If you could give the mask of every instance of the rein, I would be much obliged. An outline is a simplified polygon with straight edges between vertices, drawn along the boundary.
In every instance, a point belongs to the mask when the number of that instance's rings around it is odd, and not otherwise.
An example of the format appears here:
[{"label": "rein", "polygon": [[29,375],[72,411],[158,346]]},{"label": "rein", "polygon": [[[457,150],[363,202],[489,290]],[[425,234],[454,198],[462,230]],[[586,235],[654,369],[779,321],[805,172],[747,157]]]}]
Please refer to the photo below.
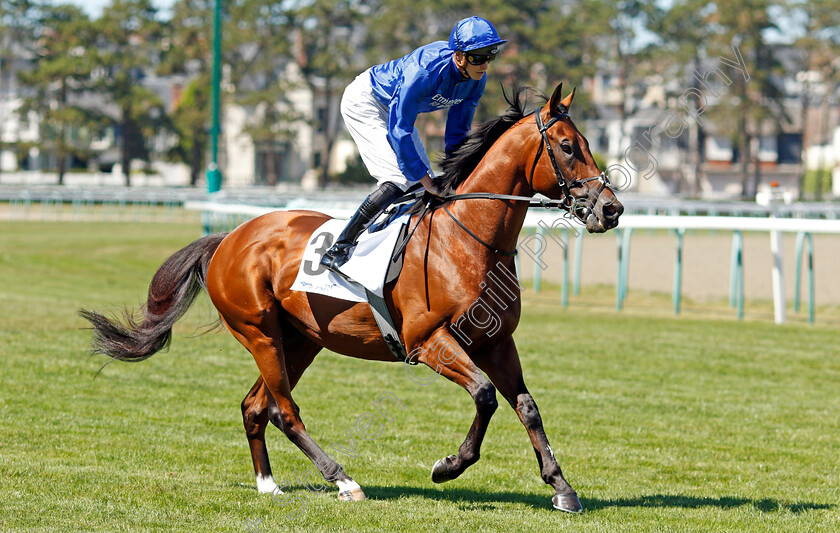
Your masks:
[{"label": "rein", "polygon": [[[548,209],[555,207],[559,209],[565,205],[565,200],[539,199],[535,200],[531,197],[491,193],[464,193],[446,196],[439,199],[440,205],[449,216],[469,235],[475,240],[495,253],[505,256],[517,256],[517,250],[507,251],[499,249],[484,241],[476,235],[451,213],[445,204],[455,200],[474,199],[529,201],[529,207],[542,207]],[[399,255],[407,244],[420,222],[431,208],[432,200],[431,198],[425,205],[413,227],[409,232],[406,238],[396,251],[394,255]],[[426,190],[419,190],[399,198],[395,203],[400,203],[410,200],[417,200],[426,194]]]},{"label": "rein", "polygon": [[445,204],[442,204],[442,207],[447,214],[469,235],[475,240],[495,253],[505,256],[516,256],[518,252],[517,250],[509,251],[505,251],[494,247],[480,238],[470,230],[449,211]]},{"label": "rein", "polygon": [[[568,113],[561,113],[552,117],[548,122],[544,124],[540,112],[541,108],[537,108],[534,112],[536,124],[541,135],[540,144],[532,166],[529,178],[529,185],[533,191],[533,180],[536,167],[544,149],[548,155],[563,196],[560,200],[545,199],[535,200],[531,197],[482,192],[455,194],[439,198],[440,204],[448,215],[472,238],[495,253],[506,256],[517,256],[517,250],[509,251],[501,250],[482,240],[451,213],[445,204],[455,200],[478,199],[528,201],[529,207],[541,207],[549,209],[553,207],[566,208],[572,211],[575,217],[584,223],[592,212],[599,196],[610,183],[605,173],[572,182],[563,173],[557,161],[546,131],[561,119],[570,117]],[[572,209],[580,205],[570,193],[571,189],[581,187],[586,183],[597,180],[601,185],[594,196],[590,193],[589,197],[590,201],[583,205],[581,210]],[[409,233],[401,248],[405,246],[425,215],[430,209],[433,200],[429,200],[414,226]],[[407,194],[397,200],[399,202],[419,198],[426,194],[425,190],[421,190]]]},{"label": "rein", "polygon": [[[442,203],[446,203],[457,200],[468,199],[516,200],[517,201],[530,201],[529,207],[541,207],[549,209],[553,207],[559,208],[565,206],[565,200],[539,199],[535,199],[530,197],[484,192],[479,192],[475,193],[464,193],[451,195],[438,198]],[[422,189],[398,198],[394,203],[396,204],[419,199],[426,194],[426,190]]]}]

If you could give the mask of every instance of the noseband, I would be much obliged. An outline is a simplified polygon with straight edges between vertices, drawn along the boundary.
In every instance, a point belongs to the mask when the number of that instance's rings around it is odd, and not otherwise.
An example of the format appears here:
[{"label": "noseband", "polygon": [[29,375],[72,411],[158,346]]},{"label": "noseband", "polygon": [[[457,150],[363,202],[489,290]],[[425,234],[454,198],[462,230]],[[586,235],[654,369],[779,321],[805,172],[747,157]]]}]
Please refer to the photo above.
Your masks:
[{"label": "noseband", "polygon": [[[604,172],[599,175],[574,181],[570,181],[563,173],[558,164],[547,133],[552,126],[562,118],[569,118],[569,113],[561,113],[552,117],[548,122],[544,124],[540,113],[541,107],[534,111],[536,124],[541,135],[540,145],[534,160],[529,179],[529,184],[534,191],[533,181],[535,169],[545,147],[563,195],[562,200],[566,208],[584,223],[593,209],[598,197],[610,183],[608,178]],[[589,194],[587,203],[582,206],[570,193],[571,189],[582,186],[589,181],[597,181],[601,184],[594,196]],[[580,211],[576,207],[584,208]]]}]

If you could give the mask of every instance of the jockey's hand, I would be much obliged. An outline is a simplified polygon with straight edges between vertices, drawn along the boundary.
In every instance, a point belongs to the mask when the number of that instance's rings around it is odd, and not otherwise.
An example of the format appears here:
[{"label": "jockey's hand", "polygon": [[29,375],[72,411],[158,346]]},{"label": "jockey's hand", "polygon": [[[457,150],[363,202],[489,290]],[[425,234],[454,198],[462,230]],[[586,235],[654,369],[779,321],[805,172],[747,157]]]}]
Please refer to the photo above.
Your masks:
[{"label": "jockey's hand", "polygon": [[436,197],[441,198],[442,196],[442,192],[437,185],[433,182],[433,176],[430,172],[421,178],[420,182],[425,188],[429,193]]}]

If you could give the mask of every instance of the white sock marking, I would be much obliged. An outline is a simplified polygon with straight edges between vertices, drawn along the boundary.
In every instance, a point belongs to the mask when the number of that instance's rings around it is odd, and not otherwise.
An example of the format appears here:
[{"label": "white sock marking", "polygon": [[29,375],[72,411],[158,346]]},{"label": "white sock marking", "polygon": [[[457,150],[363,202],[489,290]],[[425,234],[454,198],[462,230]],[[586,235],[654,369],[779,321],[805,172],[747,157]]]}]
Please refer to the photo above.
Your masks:
[{"label": "white sock marking", "polygon": [[278,487],[271,474],[266,476],[260,474],[256,476],[256,482],[259,493],[273,493]]}]

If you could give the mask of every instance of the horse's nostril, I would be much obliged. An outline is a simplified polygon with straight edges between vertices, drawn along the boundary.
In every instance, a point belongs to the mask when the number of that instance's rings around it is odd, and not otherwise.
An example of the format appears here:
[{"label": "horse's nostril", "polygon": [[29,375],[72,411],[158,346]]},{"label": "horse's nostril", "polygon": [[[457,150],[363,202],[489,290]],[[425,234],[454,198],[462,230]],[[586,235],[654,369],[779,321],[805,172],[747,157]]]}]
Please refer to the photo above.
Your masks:
[{"label": "horse's nostril", "polygon": [[618,218],[622,214],[624,210],[623,205],[619,204],[611,204],[603,206],[603,215],[605,219],[609,220],[613,220]]}]

